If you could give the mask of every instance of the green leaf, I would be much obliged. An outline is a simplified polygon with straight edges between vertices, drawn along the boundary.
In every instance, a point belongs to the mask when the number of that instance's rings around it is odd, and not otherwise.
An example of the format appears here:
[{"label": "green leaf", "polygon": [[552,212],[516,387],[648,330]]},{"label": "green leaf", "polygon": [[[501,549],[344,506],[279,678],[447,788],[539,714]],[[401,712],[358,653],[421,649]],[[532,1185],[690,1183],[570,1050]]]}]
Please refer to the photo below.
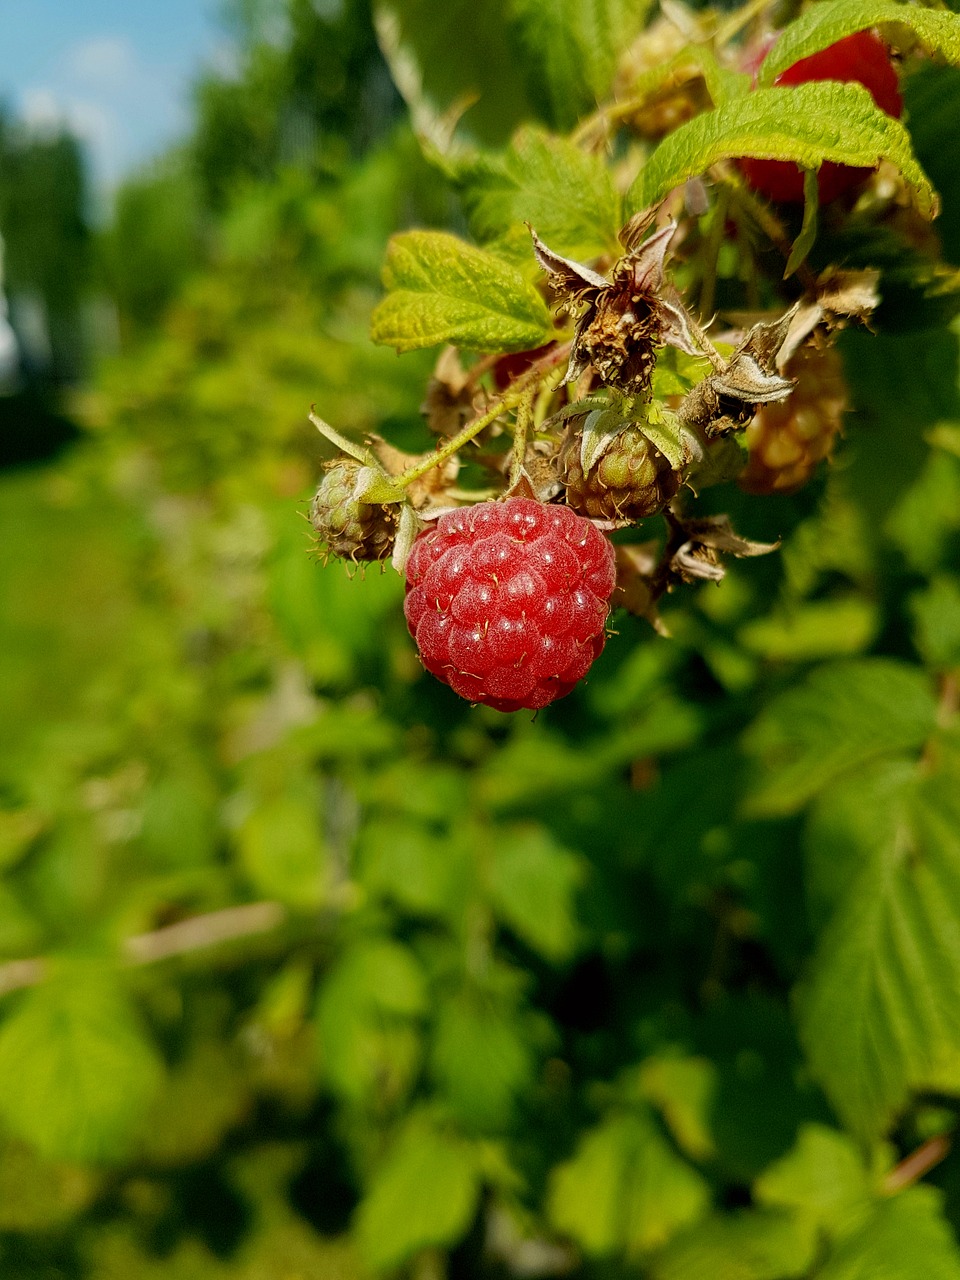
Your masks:
[{"label": "green leaf", "polygon": [[913,594],[908,601],[913,620],[917,647],[931,665],[938,670],[949,670],[960,666],[960,587],[955,579],[943,575],[935,577],[924,591]]},{"label": "green leaf", "polygon": [[575,951],[578,931],[575,909],[575,894],[584,877],[584,867],[579,857],[552,841],[546,831],[531,827],[497,830],[491,856],[489,888],[494,908],[500,919],[535,950],[554,961],[564,960]]},{"label": "green leaf", "polygon": [[420,1043],[416,1023],[426,1010],[426,993],[422,971],[412,952],[401,944],[383,939],[358,941],[348,949],[321,986],[317,1004],[317,1025],[321,1063],[329,1083],[338,1094],[353,1101],[392,1101],[406,1093],[419,1061]]},{"label": "green leaf", "polygon": [[816,1234],[811,1222],[791,1214],[773,1211],[759,1211],[714,1216],[678,1237],[654,1263],[652,1273],[654,1280],[789,1280],[806,1275],[816,1253]]},{"label": "green leaf", "polygon": [[471,1146],[451,1134],[435,1128],[425,1117],[415,1116],[408,1124],[376,1172],[367,1195],[359,1207],[354,1224],[359,1245],[368,1265],[375,1270],[393,1269],[424,1248],[454,1245],[468,1229],[476,1208],[480,1187],[477,1153]]},{"label": "green leaf", "polygon": [[672,1150],[645,1109],[609,1118],[585,1134],[572,1158],[553,1172],[548,1198],[548,1213],[555,1228],[577,1242],[587,1253],[600,1255],[622,1253],[632,1255],[662,1246],[681,1228],[699,1218],[709,1202],[709,1190],[704,1179]]},{"label": "green leaf", "polygon": [[14,956],[32,952],[43,945],[44,932],[39,922],[26,908],[18,895],[6,884],[0,881],[0,954]]},{"label": "green leaf", "polygon": [[817,176],[815,170],[807,169],[804,173],[804,205],[801,231],[792,247],[784,273],[785,279],[792,275],[806,259],[816,238],[817,231],[819,202]]},{"label": "green leaf", "polygon": [[929,1088],[960,1094],[960,791],[954,778],[930,777],[904,765],[879,767],[870,775],[836,787],[822,799],[811,833],[810,855],[842,868],[833,876],[838,899],[798,996],[799,1032],[811,1070],[845,1123],[866,1139],[882,1135],[914,1089]]},{"label": "green leaf", "polygon": [[26,854],[34,842],[47,826],[47,819],[40,810],[26,808],[17,809],[0,809],[0,869],[6,872],[16,865]]},{"label": "green leaf", "polygon": [[257,803],[238,831],[237,842],[242,865],[258,891],[301,909],[316,908],[326,899],[328,887],[327,855],[320,828],[321,815],[319,794],[312,782],[305,780],[281,795],[263,799]]},{"label": "green leaf", "polygon": [[127,1153],[162,1077],[160,1062],[124,992],[104,974],[78,973],[55,978],[27,994],[0,1028],[0,1112],[7,1127],[48,1158],[84,1161],[112,1160]]},{"label": "green leaf", "polygon": [[779,74],[798,61],[826,48],[847,35],[888,22],[902,24],[910,28],[924,46],[952,63],[960,62],[960,15],[899,3],[895,0],[822,0],[788,25],[762,63],[756,80],[760,86],[769,86]]},{"label": "green leaf", "polygon": [[818,1223],[833,1231],[840,1229],[848,1222],[851,1212],[870,1204],[874,1193],[873,1182],[864,1166],[859,1148],[849,1136],[820,1124],[806,1124],[801,1130],[795,1147],[763,1172],[754,1185],[754,1198],[758,1203],[775,1208],[798,1210],[810,1215]]},{"label": "green leaf", "polygon": [[651,5],[651,0],[512,0],[511,7],[515,28],[529,73],[530,89],[548,120],[557,128],[570,129],[609,92],[619,55],[640,31]]},{"label": "green leaf", "polygon": [[413,821],[395,817],[389,820],[371,820],[365,824],[360,834],[360,854],[361,882],[370,892],[384,895],[411,913],[459,919],[471,887],[472,862],[464,843],[449,836],[440,836],[424,825]]},{"label": "green leaf", "polygon": [[872,1213],[854,1233],[844,1238],[831,1252],[822,1268],[817,1270],[817,1280],[960,1280],[960,1255],[953,1232],[942,1212],[942,1193],[931,1187],[921,1185],[909,1188],[896,1196],[879,1202]]},{"label": "green leaf", "polygon": [[634,78],[630,83],[629,94],[631,100],[644,100],[655,96],[660,87],[674,87],[697,71],[702,76],[712,103],[716,106],[750,91],[752,84],[750,75],[723,64],[707,44],[691,43],[681,49],[666,61],[661,61]]},{"label": "green leaf", "polygon": [[721,160],[744,156],[793,161],[805,169],[816,169],[825,160],[872,169],[885,159],[895,164],[914,193],[917,205],[926,216],[932,216],[937,206],[937,196],[912,152],[909,134],[901,123],[878,109],[868,91],[861,84],[818,81],[791,87],[761,89],[684,123],[659,144],[627,195],[628,208],[639,209],[656,204],[673,189]]},{"label": "green leaf", "polygon": [[147,791],[144,801],[140,840],[147,854],[161,867],[195,867],[209,861],[217,852],[215,808],[211,790],[201,777],[186,772],[158,779]]},{"label": "green leaf", "polygon": [[748,650],[776,661],[797,661],[857,654],[867,648],[877,631],[880,620],[876,603],[857,595],[809,602],[790,609],[780,609],[746,623],[737,633],[739,642]]},{"label": "green leaf", "polygon": [[798,809],[835,778],[882,757],[921,747],[936,726],[936,704],[927,678],[921,670],[884,658],[828,664],[813,672],[804,683],[774,699],[747,732],[743,745],[763,766],[747,797],[749,813],[767,815],[786,814]]},{"label": "green leaf", "polygon": [[433,1072],[457,1118],[465,1125],[480,1130],[501,1128],[509,1122],[517,1099],[531,1084],[535,1063],[527,1027],[514,1015],[478,995],[466,995],[448,1000],[439,1009],[433,1044]]},{"label": "green leaf", "polygon": [[43,1159],[23,1143],[6,1141],[0,1148],[0,1232],[47,1232],[63,1226],[80,1215],[96,1197],[100,1181],[97,1171],[52,1162]]},{"label": "green leaf", "polygon": [[709,1121],[717,1096],[717,1074],[715,1065],[709,1059],[663,1055],[649,1058],[642,1065],[638,1074],[638,1084],[643,1094],[660,1112],[678,1146],[695,1161],[711,1160],[717,1153]]},{"label": "green leaf", "polygon": [[[621,225],[620,202],[603,156],[582,150],[569,140],[529,127],[520,131],[502,157],[485,157],[471,168],[461,169],[460,186],[472,233],[483,243],[499,239],[522,223],[529,223],[554,251],[582,262],[617,248],[617,233]],[[532,252],[525,232],[526,250]]]},{"label": "green leaf", "polygon": [[652,380],[653,398],[661,400],[670,396],[683,395],[712,371],[712,366],[706,357],[695,357],[682,352],[678,348],[668,345],[662,348],[658,354]]},{"label": "green leaf", "polygon": [[476,350],[502,351],[532,349],[546,342],[552,329],[550,314],[542,298],[517,270],[493,254],[470,245],[455,236],[441,232],[413,231],[395,235],[390,242],[383,274],[388,295],[375,309],[371,319],[372,340],[403,352],[449,342]]},{"label": "green leaf", "polygon": [[[955,265],[960,264],[960,168],[955,161],[956,121],[960,116],[960,69],[929,64],[918,68],[905,79],[903,90],[906,115],[910,122],[911,136],[915,154],[942,197],[943,209],[936,228],[946,261]],[[919,8],[916,13],[927,13]]]},{"label": "green leaf", "polygon": [[507,28],[505,4],[498,0],[483,4],[465,0],[378,0],[373,7],[379,42],[395,81],[410,107],[417,128],[469,104],[466,124],[472,133],[492,146],[504,142],[520,121],[529,116],[530,106]]}]

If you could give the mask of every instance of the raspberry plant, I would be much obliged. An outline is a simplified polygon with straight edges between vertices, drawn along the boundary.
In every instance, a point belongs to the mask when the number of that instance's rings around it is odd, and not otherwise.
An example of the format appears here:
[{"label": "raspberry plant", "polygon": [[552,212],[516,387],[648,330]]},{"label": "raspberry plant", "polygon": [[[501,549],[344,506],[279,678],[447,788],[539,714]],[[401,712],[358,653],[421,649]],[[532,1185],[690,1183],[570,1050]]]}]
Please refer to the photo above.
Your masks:
[{"label": "raspberry plant", "polygon": [[[943,9],[860,0],[720,12],[667,4],[377,0],[376,29],[413,123],[401,123],[364,5],[289,2],[290,40],[275,26],[234,78],[206,87],[191,151],[210,181],[195,258],[179,265],[162,322],[122,313],[141,337],[103,367],[81,406],[95,428],[83,449],[44,471],[0,475],[0,867],[0,1274],[13,1280],[499,1279],[524,1276],[666,1280],[959,1280],[960,578],[960,199],[958,17]],[[903,115],[880,110],[865,86],[837,80],[777,83],[781,73],[866,30],[889,48]],[[191,184],[163,173],[134,188],[116,253],[150,283],[149,241],[168,251]],[[804,203],[765,199],[743,178],[750,159],[801,167]],[[822,206],[812,170],[828,162],[867,172]],[[512,512],[546,539],[513,537]]]},{"label": "raspberry plant", "polygon": [[[333,555],[382,560],[394,526],[393,564],[402,573],[412,545],[426,547],[424,530],[454,507],[486,511],[492,487],[508,505],[519,497],[569,508],[608,533],[640,526],[666,512],[665,529],[687,529],[702,488],[735,480],[754,493],[789,492],[810,481],[819,462],[831,455],[845,401],[832,344],[848,325],[867,326],[882,294],[882,275],[864,260],[851,269],[842,259],[816,262],[818,206],[876,175],[858,216],[861,236],[882,233],[908,207],[918,219],[933,219],[939,202],[899,118],[902,102],[888,44],[871,27],[900,22],[899,43],[915,58],[958,55],[958,26],[952,15],[900,6],[873,11],[851,0],[832,0],[807,11],[782,33],[747,15],[717,28],[696,45],[681,45],[660,70],[639,77],[628,105],[616,98],[603,104],[568,137],[529,130],[517,135],[503,157],[484,155],[455,132],[447,134],[435,160],[456,180],[481,232],[482,247],[444,232],[411,231],[393,237],[383,274],[387,293],[372,317],[372,338],[401,352],[446,344],[424,407],[438,446],[395,475],[367,450],[364,464],[342,462],[318,490],[311,513],[322,544]],[[415,568],[410,623],[426,667],[463,696],[503,709],[545,705],[535,658],[518,650],[510,698],[488,690],[478,667],[441,642],[423,643],[422,570]],[[665,537],[645,574],[625,549],[619,599],[656,623],[657,599],[680,583],[722,577],[720,548]],[[652,149],[644,143],[646,102],[672,81],[704,91],[689,116]],[[760,313],[749,326],[729,322],[717,339],[708,332],[726,250],[726,311]],[[339,532],[345,515],[331,516],[332,474],[350,474],[353,489],[339,500],[356,527],[351,540]],[[774,201],[803,203],[803,224],[792,226],[748,189]],[[410,490],[436,467],[453,463],[450,482]],[[470,617],[471,626],[500,626],[499,596],[490,596],[488,617]],[[314,425],[358,460],[364,456],[316,416]],[[459,471],[484,467],[482,488],[463,484]],[[358,512],[368,521],[380,510],[377,539],[362,535]],[[816,365],[833,370],[830,389],[816,391]],[[551,597],[543,590],[529,599],[532,620]],[[615,144],[628,147],[613,169],[603,161]],[[723,550],[739,555],[750,545],[733,537]],[[748,34],[763,53],[743,57]],[[634,56],[643,61],[644,36],[639,34]],[[752,82],[737,64],[756,64]],[[465,422],[450,417],[458,397]],[[452,622],[437,598],[437,618]],[[523,222],[532,242],[525,254]]]}]

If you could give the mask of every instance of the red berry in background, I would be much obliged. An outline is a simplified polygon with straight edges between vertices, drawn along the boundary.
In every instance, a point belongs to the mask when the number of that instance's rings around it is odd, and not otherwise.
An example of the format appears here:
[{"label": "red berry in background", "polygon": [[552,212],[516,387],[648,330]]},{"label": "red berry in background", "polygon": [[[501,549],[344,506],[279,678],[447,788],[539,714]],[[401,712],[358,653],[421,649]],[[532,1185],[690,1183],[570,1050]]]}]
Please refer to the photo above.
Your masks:
[{"label": "red berry in background", "polygon": [[[797,62],[777,76],[774,83],[780,87],[820,80],[859,82],[869,91],[878,107],[889,115],[899,117],[903,111],[896,70],[891,62],[887,47],[873,31],[863,30],[840,40],[823,50]],[[759,193],[776,202],[795,203],[803,201],[803,171],[792,162],[744,158],[739,163],[749,185]],[[819,203],[826,204],[864,180],[873,171],[824,161],[818,172]]]},{"label": "red berry in background", "polygon": [[603,649],[610,597],[616,581],[613,545],[591,523],[564,506],[545,505],[530,499],[512,498],[446,513],[416,539],[408,561],[405,615],[425,668],[464,698],[505,711],[540,708],[569,693]]},{"label": "red berry in background", "polygon": [[512,381],[530,369],[536,361],[553,349],[557,344],[553,340],[539,347],[531,350],[504,354],[493,365],[493,377],[495,386],[498,391],[504,391]]}]

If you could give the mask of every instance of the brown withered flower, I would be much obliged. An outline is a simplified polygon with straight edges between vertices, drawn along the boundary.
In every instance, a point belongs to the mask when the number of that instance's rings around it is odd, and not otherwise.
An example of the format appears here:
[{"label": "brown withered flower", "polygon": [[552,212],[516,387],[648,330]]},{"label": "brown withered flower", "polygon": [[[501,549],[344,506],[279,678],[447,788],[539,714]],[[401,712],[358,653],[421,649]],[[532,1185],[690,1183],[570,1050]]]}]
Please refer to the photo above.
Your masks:
[{"label": "brown withered flower", "polygon": [[658,349],[668,343],[695,357],[703,354],[695,341],[693,327],[676,290],[664,278],[664,262],[677,224],[672,222],[629,251],[616,263],[609,278],[551,251],[530,227],[536,255],[562,305],[571,310],[584,307],[576,325],[565,382],[575,382],[590,365],[600,382],[630,395],[643,395],[649,388]]}]

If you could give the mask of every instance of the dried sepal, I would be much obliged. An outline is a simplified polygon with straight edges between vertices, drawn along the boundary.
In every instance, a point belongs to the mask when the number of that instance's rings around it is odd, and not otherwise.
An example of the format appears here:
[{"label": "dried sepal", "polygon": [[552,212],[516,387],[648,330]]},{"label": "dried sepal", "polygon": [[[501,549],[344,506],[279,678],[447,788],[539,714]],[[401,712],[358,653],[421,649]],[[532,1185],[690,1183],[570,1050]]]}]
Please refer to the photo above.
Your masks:
[{"label": "dried sepal", "polygon": [[538,501],[546,503],[558,497],[563,488],[558,469],[557,448],[555,442],[535,441],[528,446],[524,469]]},{"label": "dried sepal", "polygon": [[609,288],[609,280],[588,267],[557,254],[546,246],[532,227],[528,224],[537,261],[547,275],[550,286],[562,299],[565,305],[575,305],[581,301],[585,301],[590,293]]},{"label": "dried sepal", "polygon": [[429,430],[442,437],[452,437],[483,407],[477,403],[483,399],[471,383],[469,376],[462,366],[457,348],[448,345],[442,350],[428,384],[426,394],[420,409]]},{"label": "dried sepal", "polygon": [[708,438],[715,438],[746,425],[758,405],[781,401],[788,398],[795,383],[777,371],[777,358],[795,320],[796,307],[774,322],[761,322],[753,326],[727,361],[719,361],[721,366],[691,389],[678,408],[678,417],[693,429],[702,430]]},{"label": "dried sepal", "polygon": [[[683,519],[672,517],[675,545],[669,560],[670,574],[684,582],[703,580],[718,582],[726,575],[722,560],[722,555],[731,555],[736,558],[753,557],[772,553],[779,548],[781,542],[763,543],[747,539],[735,532],[727,515],[720,515],[696,519]],[[684,535],[684,540],[678,544],[677,534]]]},{"label": "dried sepal", "polygon": [[657,602],[659,597],[658,576],[660,544],[652,541],[639,544],[616,545],[614,549],[617,574],[617,582],[612,599],[613,606],[623,608],[628,612],[647,621],[660,636],[669,637],[669,632],[658,613]]},{"label": "dried sepal", "polygon": [[[591,367],[601,383],[632,395],[643,395],[648,391],[658,348],[670,344],[693,356],[703,354],[695,339],[696,328],[675,289],[664,278],[664,264],[677,223],[670,223],[630,250],[616,263],[609,278],[550,250],[531,227],[535,253],[562,305],[573,310],[583,307],[577,321],[564,383],[575,382]],[[625,230],[629,243],[636,241],[637,229],[628,223]]]},{"label": "dried sepal", "polygon": [[531,478],[525,466],[520,466],[515,477],[508,486],[503,495],[504,498],[523,498],[538,501],[538,495]]},{"label": "dried sepal", "polygon": [[816,295],[801,302],[793,309],[790,327],[776,358],[777,369],[782,372],[813,332],[820,326],[830,334],[845,327],[851,322],[866,324],[879,302],[879,271],[875,269],[843,269],[829,268],[816,281]]}]

